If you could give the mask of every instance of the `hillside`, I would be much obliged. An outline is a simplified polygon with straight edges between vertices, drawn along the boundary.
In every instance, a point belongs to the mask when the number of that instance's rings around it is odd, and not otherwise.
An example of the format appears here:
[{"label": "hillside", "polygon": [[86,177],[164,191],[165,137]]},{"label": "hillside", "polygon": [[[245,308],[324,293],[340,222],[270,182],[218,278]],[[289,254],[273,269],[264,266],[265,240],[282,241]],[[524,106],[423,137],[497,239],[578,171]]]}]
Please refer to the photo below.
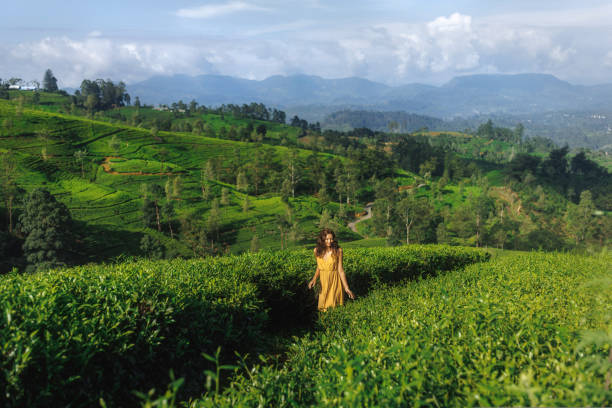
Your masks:
[{"label": "hillside", "polygon": [[[64,205],[76,221],[75,240],[66,263],[80,263],[110,259],[120,256],[193,257],[312,245],[320,226],[335,228],[342,242],[365,239],[364,244],[441,243],[520,249],[560,249],[602,247],[609,243],[611,197],[608,171],[595,164],[585,152],[571,152],[542,140],[522,139],[520,125],[513,129],[499,127],[489,121],[471,133],[425,130],[402,134],[401,124],[391,133],[361,128],[344,132],[326,130],[295,116],[287,126],[285,114],[260,104],[228,105],[211,109],[196,103],[172,103],[169,107],[123,106],[91,111],[78,96],[11,91],[11,100],[0,100],[0,157],[2,190],[0,250],[3,270],[26,267],[21,254],[25,238],[18,222],[25,198],[36,188],[45,188]],[[346,227],[367,202],[374,202],[372,219],[358,225],[357,235]],[[415,124],[430,118],[414,117]]]},{"label": "hillside", "polygon": [[[13,103],[0,100],[0,117],[10,118],[10,127],[5,126],[0,139],[0,152],[12,152],[17,164],[15,179],[18,186],[27,192],[37,187],[44,187],[66,204],[72,215],[81,225],[81,247],[77,250],[80,261],[106,259],[113,256],[141,254],[139,243],[143,234],[149,234],[167,246],[167,250],[177,255],[188,256],[193,252],[189,247],[152,229],[143,229],[142,212],[143,201],[148,193],[144,186],[159,185],[169,193],[176,212],[171,221],[178,232],[180,219],[206,220],[215,197],[220,202],[223,194],[227,203],[222,205],[218,240],[228,246],[217,250],[242,252],[249,249],[253,235],[257,235],[261,247],[280,248],[276,217],[286,214],[287,208],[278,194],[247,194],[236,187],[236,170],[253,163],[254,158],[266,159],[266,168],[274,169],[282,168],[283,158],[290,155],[290,148],[286,147],[219,139],[193,133],[160,131],[153,135],[151,130],[52,112],[62,105],[48,100],[45,110],[29,107],[19,108]],[[316,199],[305,196],[293,200],[294,218],[303,234],[311,239],[320,210]],[[222,119],[219,114],[201,116],[213,133],[220,133],[225,126],[243,127],[247,120]],[[280,137],[296,138],[297,129],[268,124],[267,138],[278,144]],[[208,180],[202,175],[208,162],[215,163],[215,179]],[[162,120],[167,113],[142,108],[139,115],[154,115]],[[304,159],[311,153],[297,149],[298,159]],[[203,181],[208,185],[208,199],[203,199]],[[75,156],[75,152],[85,152],[82,161]],[[249,204],[245,211],[244,202],[248,196]],[[129,115],[134,112],[128,108],[124,113]]]}]

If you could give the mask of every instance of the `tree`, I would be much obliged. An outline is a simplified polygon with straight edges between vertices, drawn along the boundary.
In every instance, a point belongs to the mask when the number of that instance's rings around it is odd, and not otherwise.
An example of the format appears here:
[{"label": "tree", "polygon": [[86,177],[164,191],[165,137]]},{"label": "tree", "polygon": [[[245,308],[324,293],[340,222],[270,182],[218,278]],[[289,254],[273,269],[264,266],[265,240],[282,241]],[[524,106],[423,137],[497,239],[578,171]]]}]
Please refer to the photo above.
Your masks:
[{"label": "tree", "polygon": [[144,223],[146,227],[152,228],[156,226],[158,231],[161,232],[161,221],[160,206],[159,202],[164,193],[163,188],[157,184],[153,184],[150,186],[145,186],[145,196],[143,204],[143,213]]},{"label": "tree", "polygon": [[76,161],[80,164],[82,178],[84,178],[84,160],[88,153],[86,149],[81,149],[83,150],[78,150],[74,152],[74,156]]},{"label": "tree", "polygon": [[88,111],[88,115],[92,115],[98,105],[98,99],[96,95],[92,94],[91,94],[86,97],[85,106],[86,107]]},{"label": "tree", "polygon": [[288,180],[290,184],[292,197],[295,198],[295,193],[296,187],[302,177],[303,166],[300,158],[296,149],[291,149],[290,153],[286,156],[285,160],[286,172],[286,180]]},{"label": "tree", "polygon": [[169,199],[166,199],[166,200],[163,205],[161,210],[163,217],[165,220],[168,226],[170,233],[171,238],[174,239],[174,233],[172,225],[172,219],[175,215],[174,203]]},{"label": "tree", "polygon": [[380,235],[389,236],[395,215],[395,209],[398,198],[397,186],[395,182],[392,178],[386,178],[375,184],[375,192],[376,200],[373,209],[373,213],[375,232]]},{"label": "tree", "polygon": [[206,221],[206,226],[209,233],[212,239],[213,234],[217,241],[219,237],[220,219],[219,202],[217,199],[214,199],[211,206],[208,217]]},{"label": "tree", "polygon": [[588,190],[584,190],[580,195],[580,200],[577,206],[572,206],[567,212],[567,218],[568,226],[575,238],[577,244],[586,240],[593,233],[596,224],[596,220],[593,215],[596,209],[593,203],[591,192]]},{"label": "tree", "polygon": [[47,69],[45,72],[43,79],[43,89],[47,92],[57,92],[58,90],[57,80],[54,76],[51,70],[52,69]]},{"label": "tree", "polygon": [[245,195],[245,197],[243,201],[242,209],[244,213],[247,213],[250,208],[250,203],[249,196],[247,195]]},{"label": "tree", "polygon": [[37,188],[31,191],[24,200],[23,211],[19,219],[22,231],[26,237],[23,247],[28,264],[27,270],[43,270],[66,265],[72,241],[73,222],[69,211],[65,205],[57,201],[54,196],[44,189]]},{"label": "tree", "polygon": [[154,259],[159,259],[163,258],[163,252],[164,248],[160,241],[154,238],[147,234],[144,234],[140,241],[140,248],[147,258]]},{"label": "tree", "polygon": [[221,193],[221,205],[223,206],[227,206],[230,204],[229,189],[225,187],[223,187]]},{"label": "tree", "polygon": [[109,142],[109,146],[111,150],[113,150],[116,155],[121,146],[121,140],[116,136],[118,135],[113,135],[113,136]]},{"label": "tree", "polygon": [[276,223],[280,233],[281,250],[285,248],[287,244],[286,243],[286,239],[285,235],[288,231],[292,224],[291,220],[289,216],[288,212],[284,214],[277,215],[276,219]]},{"label": "tree", "polygon": [[186,215],[180,218],[180,231],[181,240],[189,245],[192,251],[194,256],[205,256],[209,254],[208,248],[207,233],[203,226],[196,222],[193,216]]},{"label": "tree", "polygon": [[159,138],[158,137],[159,130],[157,126],[153,126],[150,130],[151,136],[155,139]]},{"label": "tree", "polygon": [[0,154],[0,187],[2,188],[1,193],[8,211],[9,233],[13,233],[13,208],[15,200],[19,194],[20,190],[16,183],[16,176],[17,162],[11,150],[7,152]]},{"label": "tree", "polygon": [[139,98],[140,97],[136,96],[134,101],[134,105],[137,109],[137,110],[141,107],[141,103]]},{"label": "tree", "polygon": [[161,149],[157,154],[161,162],[160,172],[163,172],[164,168],[164,164],[165,162],[168,158],[170,154],[170,151],[164,147],[164,148]]},{"label": "tree", "polygon": [[333,223],[332,218],[328,209],[324,209],[320,217],[318,225],[319,229],[329,228],[333,228]]},{"label": "tree", "polygon": [[236,181],[237,189],[242,192],[246,192],[248,189],[248,180],[245,173],[246,172],[240,171],[237,176]]},{"label": "tree", "polygon": [[423,224],[427,222],[432,212],[431,204],[425,198],[417,198],[412,194],[409,193],[406,197],[399,201],[396,206],[397,212],[405,227],[406,235],[406,244],[410,245],[410,236],[411,228],[417,223]]},{"label": "tree", "polygon": [[262,139],[265,138],[265,137],[267,133],[267,128],[265,124],[259,124],[256,129],[256,133],[261,136]]}]

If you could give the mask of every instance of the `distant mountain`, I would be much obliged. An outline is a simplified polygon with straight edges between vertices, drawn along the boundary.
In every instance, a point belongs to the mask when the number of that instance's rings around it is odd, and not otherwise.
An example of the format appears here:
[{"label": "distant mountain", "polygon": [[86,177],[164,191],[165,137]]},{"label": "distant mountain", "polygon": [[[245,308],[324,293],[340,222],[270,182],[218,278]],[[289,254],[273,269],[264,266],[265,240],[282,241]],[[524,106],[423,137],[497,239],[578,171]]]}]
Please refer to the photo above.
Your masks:
[{"label": "distant mountain", "polygon": [[187,102],[193,99],[204,105],[235,104],[260,102],[274,106],[286,106],[308,104],[324,104],[328,105],[351,104],[367,104],[372,98],[381,99],[391,88],[386,85],[359,78],[331,79],[305,75],[283,76],[272,76],[262,81],[258,81],[218,75],[204,75],[193,77],[182,75],[156,76],[144,81],[128,86],[128,92],[133,96],[139,96],[142,102],[153,104],[167,104],[181,100]]},{"label": "distant mountain", "polygon": [[158,76],[127,86],[132,97],[139,96],[142,101],[150,104],[171,103],[180,100],[187,102],[193,99],[204,105],[234,104],[261,102],[267,105],[282,108],[293,113],[298,108],[312,112],[312,116],[304,115],[307,120],[322,120],[326,114],[343,109],[353,109],[387,111],[402,111],[446,118],[487,114],[527,114],[556,111],[567,111],[612,110],[612,85],[588,86],[573,85],[551,75],[541,74],[521,74],[517,75],[474,75],[457,77],[440,87],[421,84],[411,84],[394,87],[359,78],[329,79],[309,75],[275,76],[259,81],[219,75],[204,75],[193,77],[184,75]]},{"label": "distant mountain", "polygon": [[368,128],[373,130],[386,131],[390,131],[390,125],[395,126],[395,130],[404,133],[414,132],[421,129],[426,128],[430,130],[440,130],[447,129],[447,123],[440,119],[428,116],[414,114],[398,111],[394,112],[390,111],[370,111],[348,110],[342,110],[331,114],[326,117],[321,124],[323,128],[343,131],[347,131],[356,128]]},{"label": "distant mountain", "polygon": [[[283,109],[289,118],[296,115],[311,122],[320,121],[325,128],[344,129],[363,126],[381,130],[387,129],[389,122],[393,121],[410,129],[426,126],[432,129],[443,127],[438,118],[448,121],[445,125],[472,125],[492,118],[507,124],[523,122],[528,134],[546,136],[571,146],[599,147],[612,144],[612,84],[589,86],[574,85],[548,74],[520,74],[516,75],[472,75],[456,77],[442,86],[411,84],[394,87],[360,78],[328,79],[309,75],[273,76],[261,81],[218,75],[205,75],[193,77],[184,75],[158,76],[127,86],[132,99],[138,95],[143,103],[153,104],[196,101],[207,106],[261,102],[268,106]],[[366,111],[379,113],[368,115]]]}]

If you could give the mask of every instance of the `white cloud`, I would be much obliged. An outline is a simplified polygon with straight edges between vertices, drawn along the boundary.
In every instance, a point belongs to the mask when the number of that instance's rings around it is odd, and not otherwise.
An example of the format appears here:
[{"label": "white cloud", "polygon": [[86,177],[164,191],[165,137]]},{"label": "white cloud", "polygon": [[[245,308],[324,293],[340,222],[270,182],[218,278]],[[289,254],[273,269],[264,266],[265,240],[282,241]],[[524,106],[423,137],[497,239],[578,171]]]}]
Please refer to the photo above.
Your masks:
[{"label": "white cloud", "polygon": [[486,21],[491,24],[502,26],[554,28],[564,27],[569,28],[573,27],[575,28],[586,27],[590,28],[599,27],[609,27],[612,14],[612,5],[607,4],[595,7],[586,7],[569,9],[562,7],[552,10],[509,13],[486,17]]},{"label": "white cloud", "polygon": [[[410,24],[403,22],[363,25],[326,25],[322,22],[304,19],[292,20],[273,26],[245,28],[245,34],[236,40],[220,37],[186,37],[179,40],[144,40],[112,38],[100,32],[93,32],[80,38],[67,37],[46,37],[38,41],[26,42],[13,46],[0,43],[0,54],[9,57],[0,59],[0,77],[18,76],[27,80],[41,77],[45,69],[51,68],[62,86],[78,86],[83,79],[108,78],[133,82],[157,75],[218,73],[246,78],[263,79],[271,75],[304,73],[331,78],[358,76],[390,84],[414,82],[444,82],[458,74],[485,73],[549,72],[569,80],[589,76],[591,81],[609,82],[612,54],[602,50],[612,50],[612,41],[606,36],[595,36],[596,42],[571,32],[548,28],[493,24],[489,19],[475,18],[460,12],[435,18],[428,22]],[[283,35],[270,35],[277,32]]]},{"label": "white cloud", "polygon": [[16,69],[20,69],[20,76],[28,79],[41,77],[45,69],[51,68],[58,79],[61,86],[78,87],[83,79],[110,78],[117,81],[122,80],[129,82],[145,79],[152,75],[182,73],[193,75],[215,71],[208,61],[206,52],[195,47],[172,43],[156,42],[136,42],[132,41],[116,42],[106,38],[88,37],[82,40],[76,40],[66,37],[47,37],[38,42],[20,44],[7,52],[10,57],[0,63],[0,72],[9,72]]},{"label": "white cloud", "polygon": [[216,4],[204,5],[199,7],[179,9],[175,14],[179,17],[198,19],[205,19],[238,12],[251,11],[268,11],[268,9],[244,2],[236,1],[225,3],[226,4]]}]

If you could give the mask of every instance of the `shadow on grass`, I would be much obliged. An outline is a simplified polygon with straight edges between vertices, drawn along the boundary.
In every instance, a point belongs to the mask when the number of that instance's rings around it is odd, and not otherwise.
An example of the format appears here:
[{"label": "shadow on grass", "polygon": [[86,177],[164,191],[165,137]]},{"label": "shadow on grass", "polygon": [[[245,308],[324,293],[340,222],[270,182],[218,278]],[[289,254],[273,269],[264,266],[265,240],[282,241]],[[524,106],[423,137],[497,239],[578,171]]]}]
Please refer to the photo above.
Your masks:
[{"label": "shadow on grass", "polygon": [[79,264],[108,261],[119,256],[125,256],[129,257],[142,255],[140,248],[140,241],[143,235],[142,233],[138,232],[120,229],[114,226],[100,225],[94,225],[79,221],[75,221],[76,227],[75,226],[76,244],[74,249],[75,263]]}]

